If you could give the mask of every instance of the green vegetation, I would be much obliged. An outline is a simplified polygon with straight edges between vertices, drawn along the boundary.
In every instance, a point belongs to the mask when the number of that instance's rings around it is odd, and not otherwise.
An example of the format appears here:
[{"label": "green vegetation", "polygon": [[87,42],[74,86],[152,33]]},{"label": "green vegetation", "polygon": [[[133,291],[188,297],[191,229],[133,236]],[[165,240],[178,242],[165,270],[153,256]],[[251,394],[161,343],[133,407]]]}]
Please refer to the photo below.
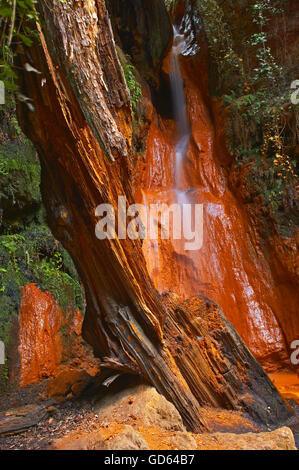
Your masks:
[{"label": "green vegetation", "polygon": [[167,10],[169,10],[175,5],[176,1],[177,0],[164,0],[165,2],[165,3]]},{"label": "green vegetation", "polygon": [[[132,63],[132,59],[130,55],[124,53],[120,46],[116,45],[116,51],[121,65],[124,72],[125,79],[130,93],[130,100],[132,109],[133,125],[133,142],[137,153],[142,153],[144,150],[144,141],[139,138],[139,131],[142,126],[143,115],[142,110],[142,93],[141,86],[138,80],[140,80],[140,76],[138,71],[136,67]],[[141,102],[141,105],[138,104]]]},{"label": "green vegetation", "polygon": [[67,253],[53,237],[49,229],[45,224],[39,225],[32,223],[29,227],[20,233],[16,234],[0,235],[0,260],[1,264],[0,279],[0,293],[6,295],[11,295],[18,305],[20,291],[23,286],[29,283],[33,282],[40,286],[43,290],[49,290],[54,296],[61,307],[65,310],[67,306],[71,305],[82,310],[83,307],[81,287],[71,260]]},{"label": "green vegetation", "polygon": [[32,145],[24,139],[13,142],[9,141],[0,146],[0,197],[10,201],[10,205],[14,206],[17,204],[19,209],[28,202],[40,204],[41,200],[40,193],[40,168],[37,157]]},{"label": "green vegetation", "polygon": [[[284,15],[283,2],[266,0],[247,0],[246,11],[239,2],[222,2],[215,0],[197,0],[198,11],[204,25],[209,45],[212,62],[210,73],[211,91],[223,100],[224,105],[229,107],[227,126],[227,133],[230,150],[239,165],[251,163],[249,178],[253,196],[261,194],[271,214],[280,222],[282,213],[288,218],[294,216],[296,201],[296,189],[298,185],[298,170],[296,166],[296,146],[298,114],[298,106],[293,105],[290,100],[290,84],[295,78],[290,61],[281,53],[279,57],[274,55],[270,46],[274,21]],[[271,21],[273,26],[267,28]]]},{"label": "green vegetation", "polygon": [[[1,0],[0,7],[0,80],[4,82],[6,91],[17,91],[16,81],[17,77],[14,68],[14,58],[17,47],[23,45],[29,47],[33,44],[34,39],[39,39],[39,33],[36,25],[39,23],[39,17],[35,7],[37,0]],[[31,105],[28,98],[18,93],[19,99],[25,101],[30,108]],[[67,0],[59,0],[64,4]]]},{"label": "green vegetation", "polygon": [[141,87],[136,78],[136,70],[135,66],[130,63],[131,59],[128,53],[125,57],[126,61],[122,60],[121,64],[123,68],[126,81],[130,93],[132,108],[135,118],[137,115],[137,106],[140,99],[142,95]]},{"label": "green vegetation", "polygon": [[0,11],[0,25],[1,29],[0,46],[0,79],[4,82],[6,90],[12,91],[16,91],[16,74],[13,68],[14,58],[14,51],[18,45],[31,46],[34,37],[37,37],[37,28],[32,26],[39,20],[35,8],[36,0],[1,0]]},{"label": "green vegetation", "polygon": [[[45,222],[45,213],[41,202],[40,187],[40,164],[33,146],[22,134],[17,124],[10,104],[0,111],[1,130],[6,129],[7,133],[2,131],[0,149],[0,190],[2,215],[0,229],[0,340],[4,341],[7,349],[10,342],[11,327],[18,316],[18,312],[22,287],[29,283],[36,283],[41,289],[50,291],[64,311],[70,305],[84,312],[84,294],[73,263],[69,255],[59,242],[55,239]],[[4,390],[8,380],[8,363],[0,367],[0,392]]]}]

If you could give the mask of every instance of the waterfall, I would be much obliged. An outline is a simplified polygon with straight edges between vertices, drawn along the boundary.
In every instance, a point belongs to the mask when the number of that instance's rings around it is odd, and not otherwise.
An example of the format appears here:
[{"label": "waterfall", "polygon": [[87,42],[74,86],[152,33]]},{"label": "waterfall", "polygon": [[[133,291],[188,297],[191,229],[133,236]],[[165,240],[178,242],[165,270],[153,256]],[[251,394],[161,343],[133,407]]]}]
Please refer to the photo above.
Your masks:
[{"label": "waterfall", "polygon": [[179,56],[183,51],[186,45],[184,35],[180,34],[176,27],[174,25],[174,38],[170,62],[171,60],[171,71],[170,76],[174,113],[177,125],[178,135],[178,141],[175,148],[175,165],[174,174],[175,188],[179,194],[184,189],[183,178],[183,170],[184,158],[187,152],[190,136],[190,128],[187,111],[187,107],[184,92],[184,82],[181,73],[179,63]]}]

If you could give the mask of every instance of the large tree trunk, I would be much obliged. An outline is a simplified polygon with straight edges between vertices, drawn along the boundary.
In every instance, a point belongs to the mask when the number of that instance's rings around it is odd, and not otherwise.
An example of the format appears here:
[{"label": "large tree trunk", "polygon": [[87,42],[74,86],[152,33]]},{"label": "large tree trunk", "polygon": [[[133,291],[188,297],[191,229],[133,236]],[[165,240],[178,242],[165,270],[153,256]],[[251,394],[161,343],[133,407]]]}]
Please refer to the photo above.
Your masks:
[{"label": "large tree trunk", "polygon": [[[226,320],[216,305],[199,297],[180,305],[173,296],[161,297],[154,288],[148,275],[139,240],[98,240],[95,235],[96,218],[95,209],[100,203],[111,203],[117,209],[118,196],[126,195],[129,204],[133,202],[131,189],[132,159],[131,110],[128,91],[121,66],[117,56],[108,14],[103,0],[91,0],[87,2],[49,0],[39,2],[41,21],[41,43],[18,53],[20,66],[29,63],[43,74],[23,72],[20,77],[20,86],[23,94],[32,98],[35,111],[29,111],[25,103],[18,106],[19,119],[26,134],[34,143],[40,155],[42,166],[42,191],[50,225],[54,233],[72,255],[86,290],[87,300],[87,311],[84,324],[84,334],[105,367],[142,375],[163,394],[174,403],[190,430],[199,431],[207,428],[200,407],[206,405],[246,411],[255,418],[264,423],[274,423],[286,418],[288,411],[280,396],[233,328]],[[164,2],[157,0],[160,9]],[[171,38],[170,24],[166,23]]]}]

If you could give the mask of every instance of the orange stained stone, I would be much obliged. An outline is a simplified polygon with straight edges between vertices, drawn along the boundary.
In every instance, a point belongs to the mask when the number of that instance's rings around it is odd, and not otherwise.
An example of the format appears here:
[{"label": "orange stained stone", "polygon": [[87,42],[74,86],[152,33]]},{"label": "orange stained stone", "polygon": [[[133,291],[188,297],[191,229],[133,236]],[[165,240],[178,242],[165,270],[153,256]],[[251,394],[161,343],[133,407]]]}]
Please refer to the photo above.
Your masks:
[{"label": "orange stained stone", "polygon": [[59,331],[62,321],[63,313],[50,292],[43,292],[34,284],[30,284],[23,287],[19,315],[19,344],[18,348],[20,360],[20,385],[23,386],[36,382],[42,378],[54,375],[57,371],[62,358],[62,345]]},{"label": "orange stained stone", "polygon": [[[259,222],[250,217],[231,189],[228,181],[229,171],[229,157],[224,143],[225,116],[216,105],[208,108],[202,87],[196,77],[200,77],[201,71],[192,71],[187,60],[180,63],[185,85],[185,93],[191,130],[189,145],[182,167],[182,180],[186,199],[193,204],[203,204],[203,247],[197,251],[185,251],[184,246],[185,240],[175,240],[149,239],[143,241],[143,251],[150,276],[159,292],[172,291],[185,298],[201,294],[215,301],[234,325],[256,357],[262,360],[272,357],[286,356],[287,343],[299,337],[298,293],[287,279],[278,279],[270,262],[272,257],[261,248],[261,243],[257,235]],[[175,150],[177,139],[174,123],[155,114],[151,123],[145,155],[146,163],[137,176],[138,186],[135,195],[139,202],[145,204],[148,209],[151,204],[164,203],[169,205],[177,201],[174,182]]]}]

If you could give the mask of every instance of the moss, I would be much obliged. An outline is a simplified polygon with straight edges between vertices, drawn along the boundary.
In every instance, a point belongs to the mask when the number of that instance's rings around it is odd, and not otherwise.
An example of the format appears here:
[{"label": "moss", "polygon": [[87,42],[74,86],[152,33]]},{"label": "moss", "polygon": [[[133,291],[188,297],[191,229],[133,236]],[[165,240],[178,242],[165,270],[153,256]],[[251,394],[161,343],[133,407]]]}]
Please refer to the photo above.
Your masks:
[{"label": "moss", "polygon": [[142,95],[141,87],[137,79],[137,71],[135,67],[131,62],[131,58],[128,54],[124,54],[120,47],[116,46],[116,50],[118,55],[119,60],[123,69],[125,78],[130,94],[132,109],[134,114],[134,118],[138,120],[138,114],[137,109],[138,103]]},{"label": "moss", "polygon": [[[7,352],[9,344],[13,344],[12,337],[12,328],[18,317],[18,312],[22,287],[29,283],[36,283],[41,289],[50,291],[64,311],[70,305],[83,311],[84,303],[84,293],[73,263],[69,255],[59,242],[55,239],[45,221],[45,211],[42,205],[40,190],[40,163],[32,144],[21,134],[16,122],[11,121],[16,118],[12,113],[9,123],[10,132],[14,134],[13,138],[9,135],[4,136],[4,142],[0,147],[0,193],[2,201],[2,223],[0,229],[0,340],[4,342]],[[0,392],[4,391],[8,381],[8,362],[0,367]]]},{"label": "moss", "polygon": [[18,306],[20,289],[27,283],[35,282],[42,289],[51,291],[59,304],[65,309],[68,305],[72,305],[77,308],[82,309],[83,304],[81,287],[73,264],[68,254],[58,242],[53,237],[49,229],[45,224],[39,225],[33,223],[24,231],[18,234],[0,236],[0,258],[2,267],[0,272],[1,284],[0,290],[3,295],[9,295]]},{"label": "moss", "polygon": [[275,54],[272,47],[276,40],[273,36],[277,22],[286,12],[284,3],[279,1],[273,2],[266,0],[248,0],[244,2],[221,2],[217,0],[196,0],[193,5],[197,7],[203,22],[210,50],[209,89],[211,94],[221,99],[228,110],[227,127],[227,140],[229,149],[239,165],[252,163],[248,177],[253,196],[262,195],[265,206],[275,219],[280,227],[293,226],[287,222],[289,218],[293,219],[296,205],[296,187],[298,183],[298,167],[296,170],[296,122],[298,122],[298,108],[290,103],[290,82],[292,75],[292,63],[281,53]]},{"label": "moss", "polygon": [[[60,244],[55,240],[49,229],[45,224],[39,225],[33,223],[21,233],[0,236],[0,338],[6,346],[10,343],[10,334],[13,321],[17,318],[22,287],[29,283],[35,283],[43,290],[49,290],[57,301],[64,311],[70,305],[83,311],[84,299],[84,293],[70,257]],[[7,376],[5,366],[0,373],[0,380],[3,389],[5,381],[3,374]]]},{"label": "moss", "polygon": [[3,197],[15,196],[15,199],[21,200],[26,198],[30,200],[39,202],[41,200],[40,195],[40,167],[38,158],[32,144],[28,140],[21,141],[16,139],[15,141],[10,141],[0,147],[0,190]]},{"label": "moss", "polygon": [[20,139],[16,138],[5,143],[0,146],[0,186],[1,208],[3,212],[3,222],[0,229],[3,234],[6,231],[18,230],[22,228],[22,224],[27,225],[41,206],[40,183],[40,165],[35,151],[31,143],[24,138]]}]

